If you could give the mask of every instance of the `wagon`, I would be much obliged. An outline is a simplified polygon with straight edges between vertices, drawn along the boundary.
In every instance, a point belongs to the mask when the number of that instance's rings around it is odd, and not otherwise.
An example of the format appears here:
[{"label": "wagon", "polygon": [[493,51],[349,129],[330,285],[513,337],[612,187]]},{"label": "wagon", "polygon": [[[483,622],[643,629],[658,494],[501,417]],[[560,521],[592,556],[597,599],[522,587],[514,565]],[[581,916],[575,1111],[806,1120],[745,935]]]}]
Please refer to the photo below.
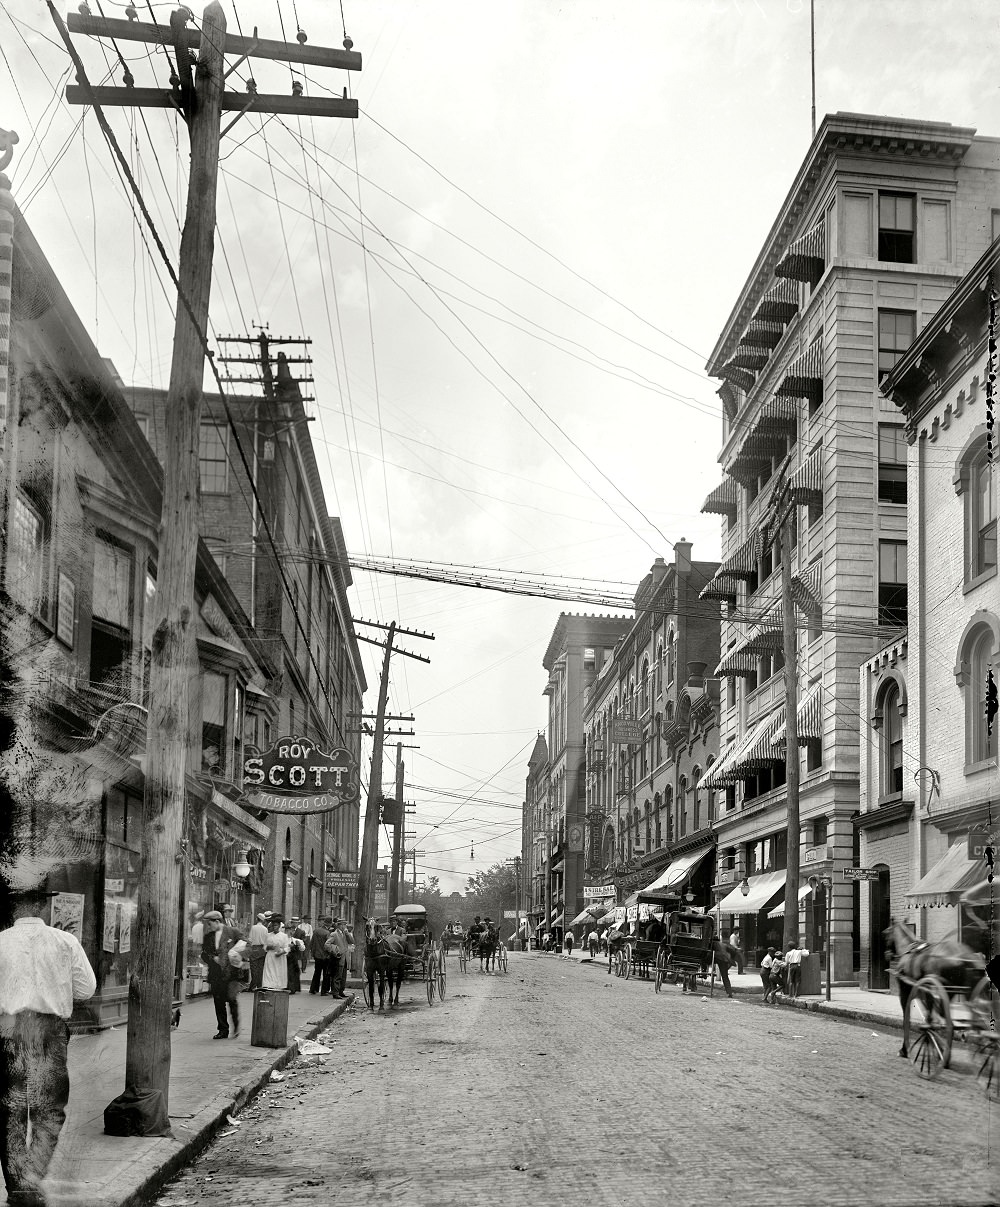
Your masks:
[{"label": "wagon", "polygon": [[685,991],[696,992],[699,976],[705,975],[711,967],[709,992],[714,994],[715,971],[713,954],[714,934],[714,920],[711,916],[698,912],[674,911],[669,916],[666,938],[660,943],[656,958],[655,992],[659,993],[664,983],[681,983]]},{"label": "wagon", "polygon": [[904,1044],[917,1075],[925,1079],[933,1079],[949,1066],[956,1037],[970,1049],[977,1067],[977,1076],[990,1102],[1000,1103],[1000,1036],[994,1026],[1000,1015],[1000,994],[988,976],[983,976],[971,990],[966,986],[947,984],[938,975],[924,975],[913,983],[904,1010]]},{"label": "wagon", "polygon": [[434,942],[429,928],[425,906],[415,904],[399,905],[393,913],[393,921],[406,927],[403,937],[405,952],[403,968],[405,978],[422,980],[425,984],[428,1004],[433,1004],[435,993],[443,1000],[446,992],[446,958],[443,944]]}]

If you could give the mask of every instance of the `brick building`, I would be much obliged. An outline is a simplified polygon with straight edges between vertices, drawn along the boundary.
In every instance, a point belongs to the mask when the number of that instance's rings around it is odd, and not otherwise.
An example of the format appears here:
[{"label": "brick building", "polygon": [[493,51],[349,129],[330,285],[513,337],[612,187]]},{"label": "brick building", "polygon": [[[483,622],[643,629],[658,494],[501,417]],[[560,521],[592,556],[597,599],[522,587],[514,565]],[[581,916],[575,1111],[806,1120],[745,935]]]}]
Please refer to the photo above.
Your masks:
[{"label": "brick building", "polygon": [[544,735],[539,731],[529,760],[522,815],[521,882],[522,899],[519,905],[526,918],[525,926],[531,934],[546,921],[551,907],[546,905],[548,847],[547,840],[548,828],[548,753]]},{"label": "brick building", "polygon": [[[328,513],[300,392],[283,356],[279,354],[271,398],[228,399],[247,465],[240,456],[219,395],[204,397],[200,452],[201,534],[280,673],[274,693],[278,710],[247,731],[246,742],[265,751],[278,736],[302,736],[326,749],[344,747],[359,762],[361,703],[366,684],[347,595],[352,582],[340,521]],[[269,907],[288,915],[331,913],[352,917],[353,899],[340,876],[327,887],[327,873],[358,872],[360,800],[324,814],[269,816],[272,832],[265,856],[263,897]],[[131,406],[155,451],[163,448],[165,392],[136,386],[127,391]],[[280,557],[275,557],[250,488],[253,479]],[[241,767],[231,776],[239,787]]]},{"label": "brick building", "polygon": [[[986,396],[990,291],[1000,286],[1000,243],[992,244],[881,383],[906,420],[908,505],[909,658],[886,664],[873,693],[866,793],[862,799],[862,859],[881,874],[861,900],[863,968],[878,974],[878,931],[888,913],[907,917],[928,941],[955,937],[985,954],[995,954],[1000,943],[996,906],[1000,901],[1000,880],[988,887],[982,847],[1000,843],[999,718],[989,733],[985,706],[989,671],[1000,680],[1000,593],[997,568],[998,426],[993,427],[992,464],[987,451]],[[903,718],[898,730],[892,723],[894,709]],[[1000,189],[992,215],[1000,218]],[[878,824],[884,815],[893,823],[888,828]]]},{"label": "brick building", "polygon": [[[763,544],[762,529],[777,468],[791,452],[791,489],[797,520],[792,565],[798,645],[799,728],[802,768],[799,846],[803,878],[813,871],[832,878],[832,957],[835,978],[852,979],[861,961],[858,892],[840,873],[859,858],[860,836],[853,820],[859,809],[858,671],[907,624],[907,475],[899,412],[878,394],[878,378],[894,365],[989,244],[1000,187],[996,140],[947,124],[837,113],[823,120],[708,361],[708,372],[723,381],[722,483],[704,504],[723,515],[723,563],[703,597],[726,601],[719,674],[729,681],[724,693],[722,753],[710,785],[728,794],[718,829],[721,866],[733,879],[718,885],[723,926],[741,918],[749,956],[779,935],[787,855],[780,599],[775,547]],[[825,951],[825,899],[801,890],[800,922],[811,950]],[[731,884],[749,880],[745,897]]]},{"label": "brick building", "polygon": [[[701,780],[718,756],[719,681],[705,675],[719,660],[719,607],[715,601],[700,602],[698,593],[714,575],[719,563],[692,561],[690,542],[677,541],[671,565],[658,557],[635,594],[635,616],[587,696],[584,713],[587,753],[588,878],[592,884],[613,885],[619,905],[673,867],[671,886],[690,893],[703,909],[711,905],[710,887],[713,881],[715,796],[702,791]],[[633,742],[618,741],[617,722],[624,717],[637,723]]]}]

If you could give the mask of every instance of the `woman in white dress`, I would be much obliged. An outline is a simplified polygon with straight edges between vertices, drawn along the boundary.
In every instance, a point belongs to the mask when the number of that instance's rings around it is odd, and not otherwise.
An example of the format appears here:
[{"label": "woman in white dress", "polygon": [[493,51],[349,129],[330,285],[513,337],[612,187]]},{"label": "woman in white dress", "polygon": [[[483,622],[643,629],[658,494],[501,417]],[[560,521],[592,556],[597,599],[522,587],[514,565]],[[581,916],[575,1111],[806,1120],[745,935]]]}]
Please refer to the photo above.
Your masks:
[{"label": "woman in white dress", "polygon": [[288,985],[287,974],[287,957],[292,945],[291,937],[284,931],[283,916],[273,914],[268,923],[268,932],[265,942],[265,955],[262,984],[263,989],[286,990]]}]

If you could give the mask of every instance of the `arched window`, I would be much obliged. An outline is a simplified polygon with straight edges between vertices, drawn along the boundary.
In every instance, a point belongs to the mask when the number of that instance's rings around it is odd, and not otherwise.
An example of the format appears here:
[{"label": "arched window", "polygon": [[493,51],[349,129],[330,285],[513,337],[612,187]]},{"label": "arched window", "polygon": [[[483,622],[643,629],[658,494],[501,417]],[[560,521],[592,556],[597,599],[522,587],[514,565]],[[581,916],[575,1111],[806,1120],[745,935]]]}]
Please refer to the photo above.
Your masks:
[{"label": "arched window", "polygon": [[661,818],[661,799],[660,794],[656,793],[654,797],[653,805],[655,822],[655,843],[656,849],[660,849],[663,844]]},{"label": "arched window", "polygon": [[677,813],[678,819],[678,836],[681,837],[687,833],[687,795],[688,785],[687,778],[682,776],[678,783]]},{"label": "arched window", "polygon": [[887,689],[882,702],[882,721],[880,747],[880,798],[901,793],[903,784],[902,733],[902,717],[900,707],[900,696],[898,687],[894,683]]},{"label": "arched window", "polygon": [[662,761],[662,719],[661,714],[657,713],[654,720],[654,754],[653,761],[654,767],[659,765]]},{"label": "arched window", "polygon": [[665,816],[666,828],[666,842],[672,841],[675,831],[673,811],[674,803],[673,789],[669,785],[665,788],[663,807],[663,812]]},{"label": "arched window", "polygon": [[651,803],[647,798],[644,808],[644,827],[645,849],[647,853],[652,849]]},{"label": "arched window", "polygon": [[667,663],[667,683],[673,683],[675,677],[676,663],[676,635],[672,629],[668,636]]},{"label": "arched window", "polygon": [[996,724],[992,736],[988,736],[985,709],[988,672],[992,669],[995,680],[1000,669],[1000,621],[992,612],[981,610],[976,612],[963,633],[959,645],[959,658],[955,670],[956,681],[965,692],[966,769],[996,760],[998,741]]},{"label": "arched window", "polygon": [[662,691],[663,681],[663,667],[664,653],[662,641],[657,647],[655,669],[655,691],[658,695]]},{"label": "arched window", "polygon": [[695,766],[692,772],[692,830],[697,830],[701,827],[700,789],[699,785],[702,772],[700,767]]},{"label": "arched window", "polygon": [[954,483],[957,494],[964,495],[965,505],[965,542],[966,584],[995,574],[997,567],[997,499],[996,466],[991,467],[987,459],[986,429],[984,425],[978,427],[963,449],[956,464]]}]

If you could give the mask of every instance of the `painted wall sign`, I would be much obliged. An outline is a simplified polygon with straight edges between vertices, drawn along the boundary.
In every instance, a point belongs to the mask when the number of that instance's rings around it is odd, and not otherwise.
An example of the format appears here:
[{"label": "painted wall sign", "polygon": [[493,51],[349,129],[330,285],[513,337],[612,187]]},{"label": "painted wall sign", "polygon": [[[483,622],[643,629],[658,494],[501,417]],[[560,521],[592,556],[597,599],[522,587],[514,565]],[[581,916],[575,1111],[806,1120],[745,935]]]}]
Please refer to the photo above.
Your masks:
[{"label": "painted wall sign", "polygon": [[296,736],[286,736],[276,740],[268,751],[263,753],[253,746],[247,745],[244,763],[244,788],[251,806],[277,813],[302,814],[325,812],[357,799],[359,794],[358,765],[346,749],[338,748],[326,753],[312,741]]},{"label": "painted wall sign", "polygon": [[643,740],[643,726],[639,721],[624,717],[619,717],[612,721],[610,728],[611,742],[615,744],[641,745]]}]

